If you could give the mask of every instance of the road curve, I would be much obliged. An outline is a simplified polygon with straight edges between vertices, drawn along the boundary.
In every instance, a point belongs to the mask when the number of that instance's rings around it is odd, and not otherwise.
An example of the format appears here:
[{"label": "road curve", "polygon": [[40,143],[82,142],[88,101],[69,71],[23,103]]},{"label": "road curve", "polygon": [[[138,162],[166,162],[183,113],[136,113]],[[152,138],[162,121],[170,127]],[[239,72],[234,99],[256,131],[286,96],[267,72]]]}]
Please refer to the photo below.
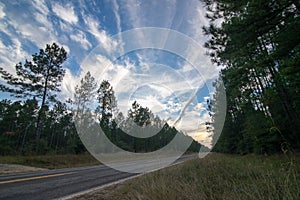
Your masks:
[{"label": "road curve", "polygon": [[[12,199],[16,200],[21,199],[31,199],[29,200],[41,199],[45,200],[50,199],[56,199],[93,188],[105,185],[111,183],[136,175],[132,173],[121,172],[103,165],[99,165],[97,166],[93,166],[77,168],[71,168],[55,170],[51,170],[35,172],[15,174],[5,175],[0,175],[0,199]],[[175,163],[179,163],[192,158],[196,158],[194,154],[193,156],[184,156],[178,159]]]}]

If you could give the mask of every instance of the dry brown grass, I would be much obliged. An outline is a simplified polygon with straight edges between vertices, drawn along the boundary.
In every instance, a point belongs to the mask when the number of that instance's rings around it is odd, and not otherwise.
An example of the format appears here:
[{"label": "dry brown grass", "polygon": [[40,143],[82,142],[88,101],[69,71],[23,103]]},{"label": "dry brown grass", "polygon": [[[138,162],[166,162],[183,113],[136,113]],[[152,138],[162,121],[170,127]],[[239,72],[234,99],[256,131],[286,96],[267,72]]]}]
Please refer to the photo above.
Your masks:
[{"label": "dry brown grass", "polygon": [[98,161],[93,157],[89,154],[79,154],[77,155],[53,155],[31,156],[0,156],[0,164],[15,164],[28,166],[35,167],[51,169],[65,168],[74,167],[79,167],[84,166],[95,165],[99,164],[99,161]]},{"label": "dry brown grass", "polygon": [[164,169],[130,180],[118,185],[114,185],[103,189],[99,191],[76,198],[77,199],[131,199],[157,199],[161,200],[168,199],[231,199],[256,199],[300,199],[300,160],[299,155],[284,156],[286,155],[263,156],[248,155],[244,156],[217,154],[211,154],[203,159],[197,159],[185,162],[185,163]]}]

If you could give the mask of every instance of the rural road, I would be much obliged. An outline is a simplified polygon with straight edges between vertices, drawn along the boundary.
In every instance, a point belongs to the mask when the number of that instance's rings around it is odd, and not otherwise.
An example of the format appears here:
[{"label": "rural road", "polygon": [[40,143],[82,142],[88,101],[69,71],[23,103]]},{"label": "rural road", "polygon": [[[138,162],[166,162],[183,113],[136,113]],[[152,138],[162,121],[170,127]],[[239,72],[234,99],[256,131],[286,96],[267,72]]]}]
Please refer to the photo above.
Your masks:
[{"label": "rural road", "polygon": [[[108,184],[133,176],[138,174],[121,172],[103,165],[96,166],[93,166],[77,168],[71,168],[25,173],[4,175],[0,175],[0,200],[9,199],[28,199],[32,200],[37,199],[55,199],[65,197],[72,194]],[[194,155],[184,155],[173,163],[178,163],[197,157]],[[136,167],[136,163],[131,163],[132,167]],[[128,163],[126,163],[127,167]]]}]

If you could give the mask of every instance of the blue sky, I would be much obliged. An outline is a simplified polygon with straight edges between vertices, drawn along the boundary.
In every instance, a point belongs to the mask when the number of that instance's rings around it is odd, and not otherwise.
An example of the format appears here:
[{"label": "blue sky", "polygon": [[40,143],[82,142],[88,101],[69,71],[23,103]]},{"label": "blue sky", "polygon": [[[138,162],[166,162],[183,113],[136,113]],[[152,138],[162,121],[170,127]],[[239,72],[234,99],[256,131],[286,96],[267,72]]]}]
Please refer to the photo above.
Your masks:
[{"label": "blue sky", "polygon": [[[66,75],[62,84],[62,91],[61,98],[73,97],[74,88],[88,70],[99,82],[104,79],[108,79],[115,89],[118,100],[118,104],[122,112],[126,113],[132,101],[136,100],[144,106],[148,106],[156,114],[165,119],[172,125],[180,116],[180,123],[174,124],[178,129],[182,130],[209,146],[210,140],[202,124],[209,119],[205,109],[205,99],[210,96],[211,82],[218,76],[218,68],[212,65],[209,59],[205,54],[204,43],[207,39],[202,32],[202,25],[209,25],[205,15],[205,9],[200,1],[196,0],[183,1],[169,0],[162,1],[158,0],[147,1],[129,0],[119,1],[115,0],[75,1],[49,1],[45,0],[21,1],[13,0],[9,1],[0,0],[0,66],[13,74],[15,64],[26,59],[31,59],[31,55],[47,44],[55,42],[64,47],[68,53],[68,58],[64,65],[66,69]],[[184,57],[162,49],[146,48],[124,53],[124,43],[136,42],[142,45],[147,38],[143,32],[136,31],[133,37],[126,38],[120,33],[143,27],[156,27],[173,30],[188,37],[199,45],[196,50],[187,46],[183,53]],[[114,58],[110,55],[116,50],[122,57]],[[180,42],[173,38],[171,40],[180,48]],[[191,65],[190,60],[197,60],[198,66]],[[161,35],[154,35],[155,39],[160,39]],[[2,98],[7,96],[3,93]]]}]

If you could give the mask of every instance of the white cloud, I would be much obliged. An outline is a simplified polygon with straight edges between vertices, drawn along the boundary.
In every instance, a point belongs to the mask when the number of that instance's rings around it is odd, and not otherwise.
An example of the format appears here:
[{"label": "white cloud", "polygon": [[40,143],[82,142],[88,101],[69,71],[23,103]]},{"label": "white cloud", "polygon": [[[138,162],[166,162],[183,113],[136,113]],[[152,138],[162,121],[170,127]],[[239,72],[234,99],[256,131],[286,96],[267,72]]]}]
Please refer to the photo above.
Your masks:
[{"label": "white cloud", "polygon": [[17,38],[12,38],[12,45],[9,45],[5,46],[1,41],[0,46],[0,55],[1,67],[2,67],[10,73],[13,74],[15,74],[15,66],[17,63],[25,60],[25,58],[30,58],[30,55],[23,50],[21,43]]},{"label": "white cloud", "polygon": [[30,40],[36,44],[39,48],[43,48],[46,44],[52,43],[53,41],[57,41],[55,36],[51,31],[50,26],[49,28],[35,24],[23,24],[13,23],[13,24],[17,30],[17,33],[21,35],[22,37]]},{"label": "white cloud", "polygon": [[[195,8],[193,11],[192,15],[193,15],[188,22],[190,24],[190,28],[194,31],[192,33],[195,37],[196,35],[198,36],[197,39],[203,39],[203,32],[202,28],[203,26],[207,26],[209,25],[209,21],[206,17],[206,9],[203,4],[202,2],[196,2]],[[194,1],[193,3],[195,3]]]},{"label": "white cloud", "polygon": [[[205,107],[205,102],[201,102],[191,108],[193,110],[189,110],[183,118],[181,123],[175,126],[178,129],[183,131],[188,135],[192,137],[197,141],[209,147],[211,146],[212,139],[211,136],[212,133],[207,132],[205,122],[209,122],[212,120],[211,119]],[[201,117],[200,113],[202,113]]]},{"label": "white cloud", "polygon": [[4,6],[0,1],[0,19],[5,17],[6,15],[4,11]]},{"label": "white cloud", "polygon": [[31,23],[23,23],[13,18],[14,22],[13,23],[18,26],[16,26],[19,33],[25,38],[29,39],[35,43],[39,48],[44,48],[46,44],[49,44],[53,42],[57,42],[56,33],[55,35],[55,30],[52,23],[48,18],[49,12],[49,10],[44,0],[38,1],[40,0],[36,0],[32,2],[32,6],[35,8],[36,12],[31,13],[36,21],[32,20],[30,20],[31,16],[29,15],[27,20],[25,21],[31,21]]},{"label": "white cloud", "polygon": [[43,13],[46,15],[49,13],[49,10],[44,0],[33,0],[32,4],[36,9],[38,12]]},{"label": "white cloud", "polygon": [[78,85],[79,81],[80,81],[79,77],[74,77],[69,69],[66,69],[66,72],[63,80],[61,86],[61,90],[64,98],[66,99],[70,98],[73,99],[75,90],[75,86]]},{"label": "white cloud", "polygon": [[2,42],[0,39],[0,49],[4,49],[6,47]]},{"label": "white cloud", "polygon": [[108,67],[111,66],[112,66],[112,62],[106,57],[102,55],[96,54],[94,55],[89,55],[81,64],[81,70],[80,77],[83,77],[88,71],[92,74],[91,75],[95,77],[95,80],[99,82],[103,80],[103,74]]},{"label": "white cloud", "polygon": [[189,72],[195,69],[194,67],[193,69],[193,66],[187,63],[185,63],[182,68],[182,72],[184,73]]},{"label": "white cloud", "polygon": [[61,30],[67,33],[69,33],[73,32],[73,28],[72,25],[64,21],[60,21],[59,23],[60,27]]},{"label": "white cloud", "polygon": [[82,47],[86,50],[87,50],[92,47],[92,45],[88,40],[84,32],[78,30],[77,33],[78,34],[71,34],[70,37],[72,40],[77,42],[81,44]]},{"label": "white cloud", "polygon": [[112,52],[116,47],[118,43],[110,36],[108,34],[105,30],[101,29],[99,22],[92,17],[90,16],[83,16],[84,21],[87,27],[88,27],[87,31],[91,33],[97,40],[107,52]]},{"label": "white cloud", "polygon": [[[113,5],[113,11],[115,16],[117,28],[118,33],[121,33],[122,31],[121,22],[121,18],[119,12],[119,6],[116,0],[114,0],[112,1]],[[122,56],[124,52],[122,51],[124,51],[123,47],[122,34],[119,34],[118,36],[119,44],[121,44],[120,47],[120,52]]]},{"label": "white cloud", "polygon": [[57,3],[53,3],[52,8],[53,12],[59,17],[64,20],[70,23],[71,24],[77,24],[78,20],[78,18],[74,10],[74,8],[71,4],[61,5]]},{"label": "white cloud", "polygon": [[40,26],[46,27],[50,32],[54,32],[52,22],[48,20],[48,18],[49,10],[44,1],[45,0],[35,0],[32,2],[32,6],[36,9],[36,12],[33,13],[34,16],[36,21],[40,24]]},{"label": "white cloud", "polygon": [[47,15],[45,15],[45,13],[36,12],[34,15],[35,15],[35,18],[37,22],[38,22],[43,26],[48,28],[48,31],[50,28],[50,30],[54,29],[52,28],[52,24],[49,20],[48,22]]},{"label": "white cloud", "polygon": [[176,0],[162,1],[149,1],[131,0],[122,1],[122,6],[125,10],[124,13],[126,16],[129,26],[133,28],[146,27],[161,27],[170,28],[174,23],[174,19],[177,14],[176,10],[177,2]]},{"label": "white cloud", "polygon": [[11,37],[20,40],[23,44],[23,40],[28,40],[34,43],[40,48],[44,47],[46,43],[50,43],[53,41],[57,41],[56,39],[55,32],[53,28],[52,22],[48,20],[47,15],[48,17],[48,11],[47,7],[43,1],[36,2],[32,2],[33,9],[29,10],[25,10],[29,12],[24,12],[21,18],[13,13],[15,12],[9,12],[6,14],[7,16],[3,22],[4,23],[0,23],[3,27],[1,30]]},{"label": "white cloud", "polygon": [[126,0],[128,1],[123,1],[124,5],[126,8],[126,14],[128,15],[128,19],[130,23],[130,24],[133,28],[140,27],[141,25],[142,15],[143,14],[139,13],[140,9],[139,10],[141,3],[137,2],[139,1],[133,0]]},{"label": "white cloud", "polygon": [[[123,1],[120,4],[120,8],[121,12],[126,20],[125,22],[130,30],[132,27],[135,31],[134,39],[136,43],[145,44],[152,41],[159,40],[158,42],[161,47],[164,47],[164,44],[168,38],[167,35],[168,35],[167,31],[164,35],[157,35],[153,36],[155,39],[146,37],[150,36],[148,34],[138,28],[145,27],[156,27],[167,28],[165,29],[171,28],[179,22],[174,22],[175,17],[178,15],[177,8],[177,0],[159,1],[151,1],[129,0]],[[143,52],[143,57],[152,57],[151,53],[148,51]]]}]

